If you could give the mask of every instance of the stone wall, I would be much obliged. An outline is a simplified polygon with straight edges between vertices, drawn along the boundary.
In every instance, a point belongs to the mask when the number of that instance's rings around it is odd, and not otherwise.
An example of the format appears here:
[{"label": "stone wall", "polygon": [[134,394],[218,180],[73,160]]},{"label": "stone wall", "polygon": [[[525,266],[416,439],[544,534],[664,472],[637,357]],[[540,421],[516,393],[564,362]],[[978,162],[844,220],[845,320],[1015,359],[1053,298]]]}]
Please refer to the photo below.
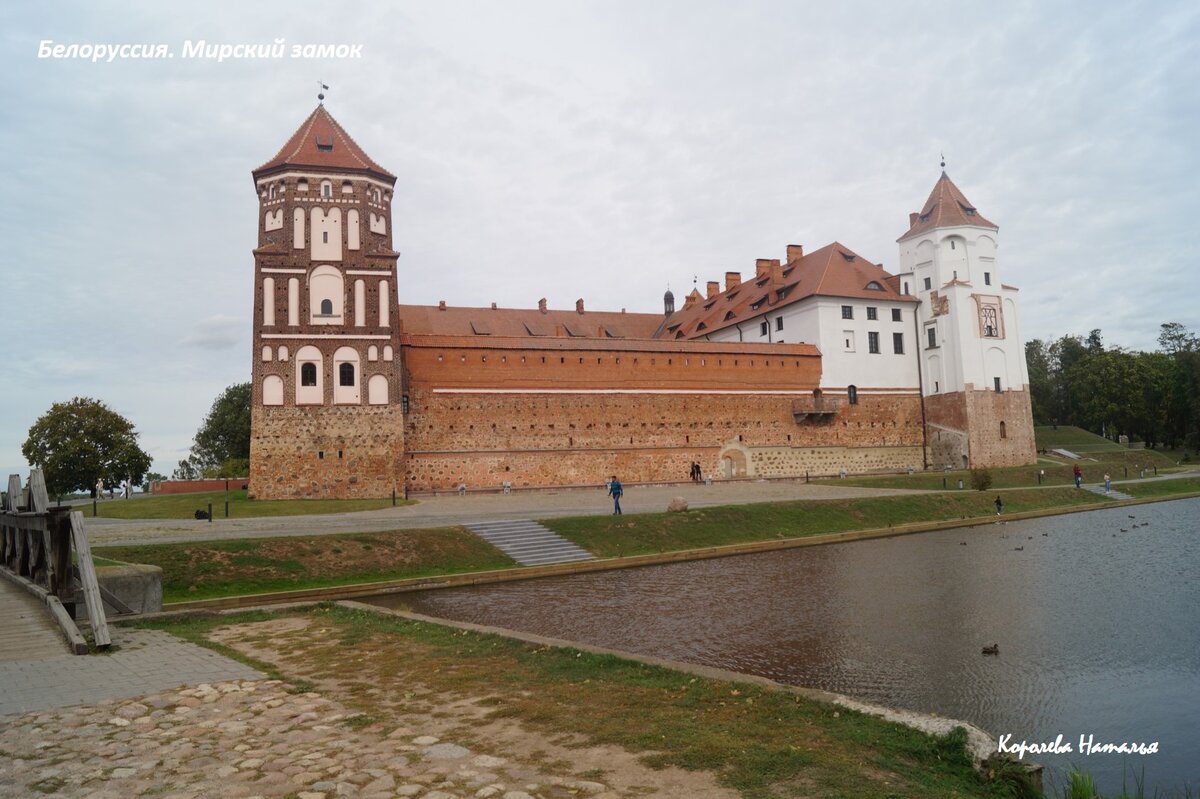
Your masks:
[{"label": "stone wall", "polygon": [[925,399],[932,467],[948,465],[962,469],[965,455],[971,468],[980,468],[1023,465],[1037,461],[1029,390],[999,392],[975,389],[969,385],[966,391],[929,396]]},{"label": "stone wall", "polygon": [[923,467],[922,446],[863,447],[773,447],[751,448],[750,455],[752,470],[748,476],[757,477],[780,477],[810,474],[814,477],[834,475],[844,470],[849,474],[873,471],[898,471],[910,468],[919,472]]},{"label": "stone wall", "polygon": [[1016,466],[1036,463],[1036,447],[1032,417],[1030,394],[1028,390],[999,392],[982,390],[966,391],[966,402],[970,421],[969,434],[972,465],[986,467]]},{"label": "stone wall", "polygon": [[403,494],[403,422],[399,406],[363,406],[252,407],[252,420],[250,494],[259,499],[306,497],[356,498],[389,496],[394,489]]},{"label": "stone wall", "polygon": [[247,477],[232,478],[154,481],[150,483],[150,493],[156,495],[179,494],[244,489],[249,481]]},{"label": "stone wall", "polygon": [[461,484],[476,487],[593,484],[601,483],[614,472],[627,482],[686,480],[691,462],[699,462],[705,474],[725,475],[720,454],[729,442],[776,453],[761,459],[763,474],[801,476],[808,470],[853,471],[922,466],[920,408],[917,395],[859,395],[859,405],[845,405],[834,418],[812,417],[798,424],[791,410],[797,395],[761,393],[626,393],[608,390],[492,392],[481,389],[469,393],[430,386],[427,375],[415,370],[407,379],[410,405],[405,428],[407,482],[412,490],[446,490]]}]

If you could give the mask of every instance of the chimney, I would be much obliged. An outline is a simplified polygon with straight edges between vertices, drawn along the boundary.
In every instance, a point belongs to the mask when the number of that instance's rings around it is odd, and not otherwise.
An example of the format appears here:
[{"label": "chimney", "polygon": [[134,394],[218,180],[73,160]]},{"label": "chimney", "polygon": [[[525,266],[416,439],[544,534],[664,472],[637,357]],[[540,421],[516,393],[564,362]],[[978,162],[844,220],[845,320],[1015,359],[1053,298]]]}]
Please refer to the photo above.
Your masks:
[{"label": "chimney", "polygon": [[497,304],[496,302],[492,302],[491,305],[491,309],[495,310],[496,308],[497,310]]},{"label": "chimney", "polygon": [[547,313],[547,302],[546,298],[541,298],[538,302],[538,310],[543,314]]},{"label": "chimney", "polygon": [[699,292],[693,288],[693,291],[686,295],[683,308],[686,309],[694,305],[700,298]]},{"label": "chimney", "polygon": [[783,278],[783,268],[779,259],[772,259],[769,263],[768,270],[772,280],[777,284],[782,284]]},{"label": "chimney", "polygon": [[438,306],[440,311],[445,311],[447,307],[446,302],[445,300],[441,300],[440,302],[439,300],[439,306]]},{"label": "chimney", "polygon": [[912,212],[909,214],[910,228],[916,225],[917,221],[919,217],[919,212]]},{"label": "chimney", "polygon": [[706,298],[711,299],[720,293],[720,285],[718,281],[708,281],[706,285]]},{"label": "chimney", "polygon": [[726,292],[741,285],[741,276],[740,272],[725,272],[725,280]]},{"label": "chimney", "polygon": [[583,298],[579,298],[576,302],[576,312],[581,315],[585,313],[584,306],[584,302]]},{"label": "chimney", "polygon": [[756,279],[763,277],[769,271],[770,259],[756,259]]},{"label": "chimney", "polygon": [[790,263],[803,257],[804,254],[802,245],[789,244],[786,249],[786,255],[787,263]]}]

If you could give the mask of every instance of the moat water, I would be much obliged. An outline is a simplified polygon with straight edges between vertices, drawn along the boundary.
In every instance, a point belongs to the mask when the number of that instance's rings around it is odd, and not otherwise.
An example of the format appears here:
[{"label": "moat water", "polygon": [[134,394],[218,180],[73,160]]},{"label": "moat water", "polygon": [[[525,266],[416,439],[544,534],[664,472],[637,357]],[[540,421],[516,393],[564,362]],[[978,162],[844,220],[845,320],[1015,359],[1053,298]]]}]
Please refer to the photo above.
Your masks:
[{"label": "moat water", "polygon": [[[1060,733],[1073,752],[1029,756],[1047,766],[1047,787],[1056,787],[1073,764],[1092,772],[1103,791],[1114,791],[1143,773],[1148,792],[1200,788],[1200,498],[915,535],[609,572],[378,598],[374,601],[439,617],[469,621],[765,676],[778,681],[839,692],[882,704],[964,719],[1011,743],[1053,741]],[[1158,754],[1081,754],[1079,736],[1092,736],[1095,743],[1158,742]],[[996,643],[999,656],[982,656],[981,647]]]}]

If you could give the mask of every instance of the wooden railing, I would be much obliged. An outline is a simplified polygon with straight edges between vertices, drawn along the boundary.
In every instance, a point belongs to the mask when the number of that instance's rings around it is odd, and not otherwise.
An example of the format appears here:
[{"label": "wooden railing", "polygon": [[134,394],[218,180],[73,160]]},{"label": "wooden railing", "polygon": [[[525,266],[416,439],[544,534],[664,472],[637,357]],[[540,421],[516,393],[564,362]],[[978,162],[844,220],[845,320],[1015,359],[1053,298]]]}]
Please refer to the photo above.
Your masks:
[{"label": "wooden railing", "polygon": [[86,605],[95,645],[104,648],[111,644],[104,606],[84,526],[82,514],[67,507],[50,507],[43,474],[40,469],[31,469],[27,488],[23,488],[19,475],[10,475],[6,502],[0,516],[0,566],[57,599],[72,619],[80,595]]}]

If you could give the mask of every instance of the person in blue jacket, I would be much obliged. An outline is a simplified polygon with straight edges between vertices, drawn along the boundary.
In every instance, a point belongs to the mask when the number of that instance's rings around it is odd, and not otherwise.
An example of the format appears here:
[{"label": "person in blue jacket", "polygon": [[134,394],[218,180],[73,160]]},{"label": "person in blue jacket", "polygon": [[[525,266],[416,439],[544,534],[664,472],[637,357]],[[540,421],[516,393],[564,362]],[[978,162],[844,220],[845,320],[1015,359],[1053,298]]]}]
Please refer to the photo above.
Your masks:
[{"label": "person in blue jacket", "polygon": [[620,499],[623,493],[623,488],[616,475],[613,475],[610,482],[608,494],[613,498],[614,504],[614,510],[613,515],[622,515],[622,511],[620,505]]}]

